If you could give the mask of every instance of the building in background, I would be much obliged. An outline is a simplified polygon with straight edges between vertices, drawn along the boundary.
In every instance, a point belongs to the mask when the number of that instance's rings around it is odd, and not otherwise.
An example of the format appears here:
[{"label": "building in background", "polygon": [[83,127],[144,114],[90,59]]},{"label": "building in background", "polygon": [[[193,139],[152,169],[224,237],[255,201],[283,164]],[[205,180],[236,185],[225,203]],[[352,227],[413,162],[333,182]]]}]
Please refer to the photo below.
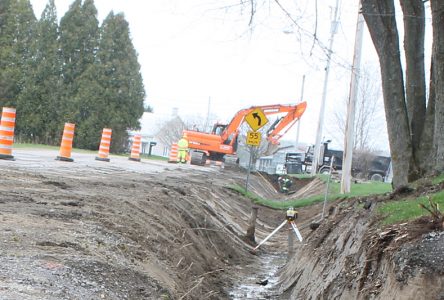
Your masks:
[{"label": "building in background", "polygon": [[185,125],[181,118],[177,114],[178,111],[175,107],[171,115],[164,115],[151,112],[145,112],[139,121],[142,128],[138,131],[130,131],[129,134],[130,143],[134,135],[140,134],[142,139],[141,152],[143,154],[148,154],[157,156],[168,157],[171,146],[172,143],[177,142],[180,138]]}]

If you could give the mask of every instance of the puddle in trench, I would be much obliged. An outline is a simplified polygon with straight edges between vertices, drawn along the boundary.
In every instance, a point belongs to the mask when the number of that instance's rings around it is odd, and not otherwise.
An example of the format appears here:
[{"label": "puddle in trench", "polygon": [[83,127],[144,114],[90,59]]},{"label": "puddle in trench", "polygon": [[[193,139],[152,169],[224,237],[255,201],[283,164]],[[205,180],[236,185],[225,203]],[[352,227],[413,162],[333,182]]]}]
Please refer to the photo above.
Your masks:
[{"label": "puddle in trench", "polygon": [[[249,276],[246,276],[242,281],[235,285],[229,293],[231,299],[236,300],[253,299],[257,300],[268,299],[278,299],[276,286],[278,279],[277,273],[280,268],[282,268],[286,261],[286,253],[280,253],[278,254],[263,254],[260,258],[261,269],[254,272]],[[258,282],[268,279],[267,285],[263,286],[257,283]]]}]

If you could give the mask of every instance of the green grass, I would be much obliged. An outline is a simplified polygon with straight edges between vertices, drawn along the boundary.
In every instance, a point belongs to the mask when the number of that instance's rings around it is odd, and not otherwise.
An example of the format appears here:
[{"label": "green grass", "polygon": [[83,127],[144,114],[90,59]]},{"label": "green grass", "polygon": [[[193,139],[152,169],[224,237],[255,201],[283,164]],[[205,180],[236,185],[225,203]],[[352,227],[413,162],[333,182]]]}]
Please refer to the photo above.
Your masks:
[{"label": "green grass", "polygon": [[[400,223],[415,219],[425,215],[429,215],[431,214],[419,206],[419,204],[423,204],[427,207],[430,207],[429,200],[424,196],[419,198],[411,199],[405,199],[397,201],[393,201],[389,202],[383,204],[378,207],[378,213],[384,217],[382,223],[385,225]],[[441,212],[444,212],[444,191],[442,191],[437,193],[429,195],[431,198],[431,200],[437,203]]]},{"label": "green grass", "polygon": [[21,143],[14,143],[13,147],[19,149],[43,149],[54,150],[58,150],[59,148],[58,146],[54,146],[39,144]]},{"label": "green grass", "polygon": [[[57,151],[61,148],[59,146],[55,146],[40,144],[20,143],[15,143],[14,146],[14,148],[21,149],[33,149],[48,150],[52,150]],[[73,148],[72,151],[72,152],[83,153],[92,153],[96,154],[98,152],[97,151],[82,149],[77,148]]]},{"label": "green grass", "polygon": [[[40,144],[20,143],[14,143],[14,148],[19,149],[30,149],[51,150],[57,151],[61,148],[58,146],[53,146]],[[153,155],[141,154],[141,158],[143,159],[156,160],[162,160],[167,161],[168,159],[169,158]],[[96,155],[98,151],[75,148],[73,148],[72,151],[74,153],[82,153]],[[119,153],[117,154],[113,153],[110,155],[125,156],[129,156],[129,154],[127,153]]]},{"label": "green grass", "polygon": [[444,182],[444,173],[434,178],[432,181],[433,184],[438,184],[442,182]]},{"label": "green grass", "polygon": [[[319,191],[319,195],[312,196],[307,198],[299,199],[291,199],[287,201],[278,201],[271,199],[264,199],[250,192],[245,193],[245,188],[237,185],[228,187],[242,194],[251,199],[254,203],[276,209],[286,209],[289,207],[295,207],[295,208],[307,206],[324,201],[325,193],[325,189]],[[358,184],[352,183],[351,188],[351,192],[346,194],[340,194],[340,183],[330,181],[327,201],[331,201],[342,198],[346,198],[376,194],[380,194],[392,191],[391,185],[387,183],[374,182],[368,183],[362,183]],[[327,175],[319,175],[322,181],[327,181]]]},{"label": "green grass", "polygon": [[168,159],[169,158],[165,157],[154,155],[141,154],[141,158],[144,159],[155,160],[168,161]]},{"label": "green grass", "polygon": [[[286,176],[288,176],[300,179],[307,179],[312,178],[312,175],[308,174],[289,174]],[[322,176],[324,175],[319,175]],[[327,177],[326,175],[325,177]]]}]

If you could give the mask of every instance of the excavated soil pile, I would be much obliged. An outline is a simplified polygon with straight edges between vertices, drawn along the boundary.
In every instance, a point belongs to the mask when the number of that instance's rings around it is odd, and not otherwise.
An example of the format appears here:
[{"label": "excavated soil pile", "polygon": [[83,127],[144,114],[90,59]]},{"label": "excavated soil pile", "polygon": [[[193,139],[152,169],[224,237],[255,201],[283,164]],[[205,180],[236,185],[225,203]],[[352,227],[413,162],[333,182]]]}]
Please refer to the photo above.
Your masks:
[{"label": "excavated soil pile", "polygon": [[[16,162],[0,162],[0,299],[50,299],[249,299],[289,299],[444,299],[444,234],[434,229],[427,218],[410,223],[380,229],[375,211],[378,202],[439,190],[442,186],[397,191],[390,195],[371,198],[339,201],[329,204],[327,218],[314,232],[309,229],[309,223],[318,219],[322,204],[300,209],[297,222],[304,238],[303,243],[295,242],[294,255],[283,267],[288,249],[287,238],[295,234],[290,230],[281,230],[254,254],[244,239],[251,213],[251,202],[227,187],[246,184],[246,174],[238,171],[150,162],[129,164],[127,160],[115,158],[110,165],[84,158],[74,163],[54,162],[55,155],[42,153],[38,156],[26,153]],[[268,179],[258,174],[250,174],[248,189],[265,198],[280,200],[290,197],[303,197],[324,192],[324,183],[314,180],[299,188],[293,195],[278,194]],[[260,207],[256,226],[256,240],[261,241],[285,220],[283,212]],[[269,279],[267,290],[254,282]]]},{"label": "excavated soil pile", "polygon": [[[243,266],[259,264],[261,259],[250,253],[252,247],[243,241],[251,211],[251,202],[226,186],[245,183],[245,174],[214,168],[198,168],[158,163],[154,165],[138,164],[138,169],[152,168],[156,171],[128,171],[122,168],[98,163],[59,163],[47,160],[40,162],[32,157],[28,161],[0,162],[0,239],[0,299],[201,299],[228,299],[232,285],[244,279]],[[282,213],[261,207],[256,228],[258,237],[264,238],[280,220]],[[274,193],[261,177],[251,174],[250,182],[257,192],[264,195]]]},{"label": "excavated soil pile", "polygon": [[424,217],[412,222],[385,227],[381,226],[374,210],[378,202],[409,197],[442,189],[442,184],[428,188],[420,187],[415,190],[411,189],[396,191],[390,195],[342,201],[338,201],[332,204],[328,218],[317,229],[308,235],[304,245],[298,247],[293,258],[280,273],[280,281],[276,286],[283,299],[444,299],[444,233],[430,217]]}]

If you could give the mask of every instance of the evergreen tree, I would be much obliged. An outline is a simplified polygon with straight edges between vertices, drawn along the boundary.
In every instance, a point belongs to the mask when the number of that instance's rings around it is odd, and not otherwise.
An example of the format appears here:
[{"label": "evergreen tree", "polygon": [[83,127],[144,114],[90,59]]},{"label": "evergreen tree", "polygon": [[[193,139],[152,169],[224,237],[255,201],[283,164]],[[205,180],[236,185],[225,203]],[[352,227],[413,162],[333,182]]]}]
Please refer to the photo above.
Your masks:
[{"label": "evergreen tree", "polygon": [[59,53],[58,32],[58,24],[56,8],[53,0],[49,0],[36,27],[34,48],[35,54],[29,62],[30,71],[26,76],[24,88],[18,99],[20,110],[20,118],[24,120],[19,123],[21,139],[26,141],[39,143],[52,144],[58,144],[60,139],[60,133],[64,123],[60,115],[60,109],[61,61]]},{"label": "evergreen tree", "polygon": [[0,2],[0,95],[0,106],[17,106],[17,98],[23,87],[24,78],[23,74],[27,74],[28,70],[28,60],[32,58],[31,46],[32,40],[32,32],[36,20],[29,0],[3,1]]},{"label": "evergreen tree", "polygon": [[78,123],[76,130],[75,147],[96,150],[97,150],[100,142],[101,130],[110,123],[105,122],[105,117],[107,108],[104,96],[104,91],[102,86],[97,79],[100,76],[98,64],[94,64],[87,69],[78,80],[79,89],[74,101],[79,107],[77,117]]},{"label": "evergreen tree", "polygon": [[63,65],[62,73],[64,82],[64,93],[63,98],[65,105],[64,109],[65,121],[75,122],[78,125],[86,118],[84,110],[74,99],[78,99],[80,77],[94,62],[98,45],[99,33],[99,29],[97,17],[97,9],[95,8],[93,0],[86,0],[82,6],[82,0],[75,0],[61,20],[60,25],[60,36],[61,50]]},{"label": "evergreen tree", "polygon": [[110,117],[111,127],[115,128],[113,134],[113,150],[117,150],[125,144],[127,140],[127,130],[140,129],[139,119],[143,115],[144,105],[145,91],[136,52],[130,37],[129,25],[125,19],[123,14],[115,14],[111,12],[104,21],[102,25],[101,32],[102,33],[98,58],[106,76],[102,82],[106,92],[104,95],[109,107],[113,110],[109,113]]},{"label": "evergreen tree", "polygon": [[81,87],[75,101],[80,104],[83,112],[83,118],[77,129],[77,146],[92,149],[96,149],[100,140],[101,131],[103,127],[109,127],[113,129],[113,134],[111,150],[118,153],[124,149],[128,137],[127,130],[140,128],[139,119],[143,113],[143,102],[145,93],[136,52],[131,41],[128,24],[121,13],[116,15],[111,12],[104,21],[101,28],[101,36],[95,64],[82,77],[79,83]]}]

